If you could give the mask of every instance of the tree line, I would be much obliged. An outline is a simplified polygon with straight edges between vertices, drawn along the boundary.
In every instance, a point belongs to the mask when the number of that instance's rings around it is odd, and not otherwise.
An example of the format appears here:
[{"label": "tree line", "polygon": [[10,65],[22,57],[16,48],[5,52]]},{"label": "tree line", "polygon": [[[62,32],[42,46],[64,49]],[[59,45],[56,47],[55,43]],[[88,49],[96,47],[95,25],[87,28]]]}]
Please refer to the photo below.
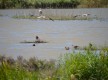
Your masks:
[{"label": "tree line", "polygon": [[82,7],[91,8],[96,7],[94,8],[101,7],[108,7],[108,0],[0,0],[0,9],[5,9],[16,8],[14,9],[21,8],[73,8]]}]

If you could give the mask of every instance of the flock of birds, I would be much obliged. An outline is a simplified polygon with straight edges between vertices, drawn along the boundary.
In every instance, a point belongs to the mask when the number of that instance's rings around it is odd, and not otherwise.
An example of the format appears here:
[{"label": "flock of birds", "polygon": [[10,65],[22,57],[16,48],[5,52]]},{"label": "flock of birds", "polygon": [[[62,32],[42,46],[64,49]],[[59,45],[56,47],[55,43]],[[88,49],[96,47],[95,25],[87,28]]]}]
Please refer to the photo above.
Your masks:
[{"label": "flock of birds", "polygon": [[[39,12],[39,16],[36,18],[41,19],[49,18],[49,20],[55,21],[53,19],[49,17],[43,16],[43,13],[40,7]],[[87,17],[91,14],[84,14],[80,15],[76,15],[74,16],[75,18],[79,16],[86,17]],[[37,35],[36,38],[36,42],[38,42],[38,43],[42,41],[40,39]],[[78,49],[80,47],[76,45],[72,45],[72,46],[74,49]],[[69,50],[71,48],[69,47],[65,47],[65,50]],[[36,46],[34,43],[33,46]]]},{"label": "flock of birds", "polygon": [[[76,45],[72,45],[72,46],[74,49],[78,49],[80,47]],[[65,45],[65,50],[70,50],[70,47],[66,47]]]},{"label": "flock of birds", "polygon": [[[43,41],[37,36],[36,35],[36,40],[34,41],[37,43],[41,43]],[[72,46],[74,49],[78,49],[80,47],[76,45],[72,45]],[[69,50],[70,48],[71,47],[66,47],[65,45],[65,50]],[[34,44],[31,46],[36,46],[35,42]]]},{"label": "flock of birds", "polygon": [[[41,19],[48,19],[54,21],[54,19],[52,19],[52,18],[48,16],[44,16],[43,13],[42,9],[40,7],[38,11],[39,12],[39,16],[36,18]],[[76,15],[72,16],[75,18],[80,17],[88,17],[92,14],[82,14],[80,15]],[[30,14],[30,16],[34,16],[32,15]]]}]

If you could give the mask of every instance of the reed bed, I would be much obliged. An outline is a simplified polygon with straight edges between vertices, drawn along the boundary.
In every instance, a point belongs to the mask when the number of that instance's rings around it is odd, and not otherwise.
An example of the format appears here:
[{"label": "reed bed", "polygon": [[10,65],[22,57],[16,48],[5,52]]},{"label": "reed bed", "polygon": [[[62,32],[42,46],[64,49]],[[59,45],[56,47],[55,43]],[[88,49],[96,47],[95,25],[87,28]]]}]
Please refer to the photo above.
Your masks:
[{"label": "reed bed", "polygon": [[97,8],[104,7],[108,7],[108,0],[1,0],[0,3],[0,7],[1,9],[12,8],[75,8],[79,7],[80,8],[84,7],[89,8]]},{"label": "reed bed", "polygon": [[0,7],[1,8],[41,8],[39,7],[44,8],[70,8],[68,7],[73,8],[77,7],[78,4],[79,6],[79,1],[77,0],[25,0],[27,1],[23,0],[19,0],[21,1],[15,0],[2,0],[4,1],[0,1],[1,6]]}]

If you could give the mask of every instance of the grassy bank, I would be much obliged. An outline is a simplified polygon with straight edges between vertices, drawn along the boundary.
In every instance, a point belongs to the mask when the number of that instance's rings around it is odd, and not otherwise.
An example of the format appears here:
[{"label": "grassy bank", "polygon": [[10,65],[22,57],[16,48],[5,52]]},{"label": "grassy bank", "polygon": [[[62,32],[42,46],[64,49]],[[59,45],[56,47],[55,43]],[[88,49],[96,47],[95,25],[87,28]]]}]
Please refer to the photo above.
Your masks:
[{"label": "grassy bank", "polygon": [[28,60],[23,59],[21,56],[19,57],[15,60],[12,58],[7,57],[3,56],[0,56],[0,80],[107,80],[108,78],[108,47],[104,47],[99,50],[96,49],[96,48],[92,50],[92,48],[95,48],[89,45],[82,53],[82,51],[76,52],[72,51],[74,52],[66,54],[65,55],[60,57],[56,63],[56,65],[54,60],[47,61],[45,60],[40,60],[36,58],[31,58]]},{"label": "grassy bank", "polygon": [[104,7],[108,7],[108,0],[0,0],[0,7],[1,9],[12,8],[75,8],[79,7],[80,8],[84,7],[89,8],[97,8]]},{"label": "grassy bank", "polygon": [[38,20],[36,19],[47,20],[95,20],[93,19],[97,20],[101,20],[97,17],[85,16],[55,16],[51,15],[53,16],[50,15],[50,18],[47,14],[47,16],[44,17],[46,18],[38,18],[38,16],[33,16],[29,15],[25,16],[21,15],[17,16],[18,15],[14,16],[11,18],[20,19],[33,19]]}]

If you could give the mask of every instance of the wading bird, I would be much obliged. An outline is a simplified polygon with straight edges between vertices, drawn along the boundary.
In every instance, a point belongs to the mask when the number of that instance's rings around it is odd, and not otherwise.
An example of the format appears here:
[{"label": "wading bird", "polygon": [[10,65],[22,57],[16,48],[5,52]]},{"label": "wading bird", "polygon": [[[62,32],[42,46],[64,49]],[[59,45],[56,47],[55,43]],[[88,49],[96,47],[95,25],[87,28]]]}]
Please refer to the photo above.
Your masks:
[{"label": "wading bird", "polygon": [[37,35],[36,38],[35,42],[39,42],[37,43],[41,42],[39,37]]},{"label": "wading bird", "polygon": [[42,12],[43,13],[40,7],[39,10],[39,16],[42,16]]},{"label": "wading bird", "polygon": [[82,14],[82,17],[86,17],[90,15],[91,14]]},{"label": "wading bird", "polygon": [[79,46],[76,46],[72,45],[74,49],[78,49]]},{"label": "wading bird", "polygon": [[36,18],[41,19],[48,19],[54,21],[53,19],[47,16],[43,16],[43,13],[40,7],[39,12],[39,16]]},{"label": "wading bird", "polygon": [[65,47],[65,50],[69,50],[70,48],[69,47]]}]

